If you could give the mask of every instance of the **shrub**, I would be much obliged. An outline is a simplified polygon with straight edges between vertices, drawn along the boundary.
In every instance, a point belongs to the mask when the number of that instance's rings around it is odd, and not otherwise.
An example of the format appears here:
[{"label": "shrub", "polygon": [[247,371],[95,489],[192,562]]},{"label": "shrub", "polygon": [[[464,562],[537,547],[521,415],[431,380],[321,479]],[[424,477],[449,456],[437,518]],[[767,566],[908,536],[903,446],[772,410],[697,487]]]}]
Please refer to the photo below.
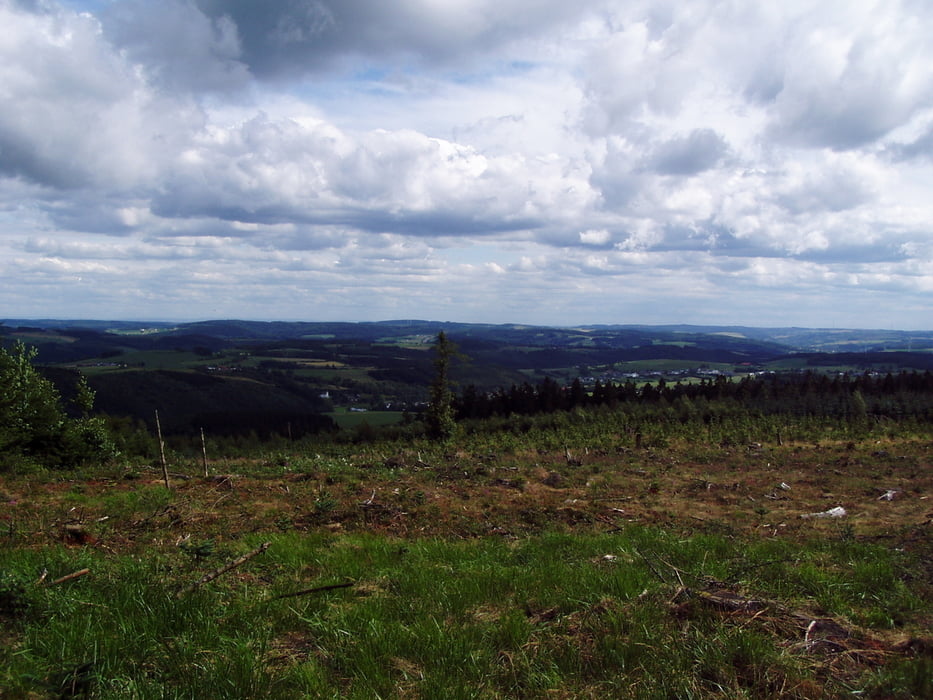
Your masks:
[{"label": "shrub", "polygon": [[69,419],[62,407],[60,394],[52,383],[38,373],[32,363],[37,351],[18,342],[9,350],[0,347],[0,471],[31,464],[72,467],[95,460],[106,460],[116,456],[117,451],[104,422],[99,418],[87,417],[93,402],[93,394],[82,381],[79,385],[78,402],[83,414],[83,418]]},{"label": "shrub", "polygon": [[65,416],[60,404],[60,396],[52,383],[37,373],[32,363],[36,350],[17,342],[10,351],[0,348],[0,419],[0,454],[21,456],[47,453],[60,438],[65,422]]}]

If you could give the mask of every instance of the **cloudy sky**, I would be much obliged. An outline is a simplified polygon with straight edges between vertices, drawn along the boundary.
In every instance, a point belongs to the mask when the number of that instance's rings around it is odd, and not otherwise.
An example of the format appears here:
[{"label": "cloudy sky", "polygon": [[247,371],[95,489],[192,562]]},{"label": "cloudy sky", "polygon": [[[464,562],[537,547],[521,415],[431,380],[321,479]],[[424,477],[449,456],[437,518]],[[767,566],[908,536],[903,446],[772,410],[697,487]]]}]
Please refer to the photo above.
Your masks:
[{"label": "cloudy sky", "polygon": [[402,318],[565,325],[584,323],[696,323],[933,329],[933,4],[926,0],[392,0],[0,0],[0,318],[377,320]]}]

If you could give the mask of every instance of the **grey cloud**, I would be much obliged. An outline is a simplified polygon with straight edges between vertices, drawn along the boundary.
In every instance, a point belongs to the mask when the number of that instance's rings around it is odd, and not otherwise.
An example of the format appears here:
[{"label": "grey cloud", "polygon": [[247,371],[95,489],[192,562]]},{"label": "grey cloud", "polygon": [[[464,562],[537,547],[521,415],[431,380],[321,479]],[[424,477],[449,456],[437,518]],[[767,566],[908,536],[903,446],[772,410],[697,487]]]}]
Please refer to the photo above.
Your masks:
[{"label": "grey cloud", "polygon": [[929,126],[924,133],[912,141],[905,143],[894,143],[886,147],[883,152],[887,157],[895,161],[909,161],[914,160],[925,161],[929,161],[933,160],[933,126]]},{"label": "grey cloud", "polygon": [[904,121],[907,114],[879,97],[880,89],[867,85],[842,94],[830,86],[823,86],[824,92],[810,94],[802,98],[795,97],[777,98],[779,115],[770,130],[773,136],[791,145],[811,147],[827,147],[837,150],[846,150],[859,147],[877,140]]},{"label": "grey cloud", "polygon": [[348,219],[347,223],[372,232],[391,232],[419,236],[458,236],[468,234],[483,235],[539,228],[544,224],[544,220],[517,215],[495,216],[484,216],[480,213],[433,211],[428,212],[414,211],[384,212],[376,211],[367,211]]},{"label": "grey cloud", "polygon": [[52,9],[48,0],[12,0],[12,5],[17,8],[31,13],[38,14],[44,12],[51,12]]},{"label": "grey cloud", "polygon": [[591,52],[586,67],[586,88],[587,100],[583,116],[584,125],[594,136],[608,133],[627,134],[644,120],[649,112],[675,114],[690,86],[683,64],[683,58],[669,48],[670,59],[652,50],[647,36],[648,32],[643,22],[635,22]]},{"label": "grey cloud", "polygon": [[663,226],[663,236],[661,241],[650,246],[651,251],[665,252],[682,251],[686,252],[709,251],[721,246],[719,233],[715,227],[711,226],[709,222],[698,222],[696,226],[690,227],[671,225]]},{"label": "grey cloud", "polygon": [[643,178],[634,173],[604,171],[594,173],[592,180],[593,186],[599,189],[602,195],[604,207],[611,210],[621,210],[631,203],[638,195],[644,182]]},{"label": "grey cloud", "polygon": [[763,258],[784,257],[786,252],[758,238],[749,236],[740,237],[725,227],[712,220],[698,220],[691,226],[668,224],[662,226],[659,238],[645,246],[645,250],[655,253],[683,253],[687,255],[698,253],[708,254],[720,258],[744,258],[759,257]]},{"label": "grey cloud", "polygon": [[870,187],[853,172],[829,167],[799,183],[796,183],[777,192],[774,201],[794,215],[827,211],[838,212],[854,208],[871,200],[873,196]]},{"label": "grey cloud", "polygon": [[[466,234],[484,235],[537,228],[543,224],[543,220],[518,216],[487,217],[477,214],[438,210],[434,211],[417,211],[409,209],[397,209],[365,208],[348,203],[343,206],[318,210],[313,207],[299,207],[283,202],[260,207],[227,205],[221,205],[213,195],[180,198],[178,190],[153,199],[152,212],[160,217],[173,218],[208,217],[230,222],[253,223],[263,225],[294,223],[306,225],[337,225],[372,233],[395,233],[416,236],[458,236]],[[222,198],[236,198],[236,193],[232,192]]]},{"label": "grey cloud", "polygon": [[675,137],[658,145],[648,159],[649,166],[658,173],[669,175],[694,175],[714,167],[728,153],[728,145],[721,135],[711,129],[695,129],[688,135]]},{"label": "grey cloud", "polygon": [[[109,35],[133,55],[155,67],[169,82],[201,82],[219,88],[238,85],[244,70],[261,79],[278,79],[312,74],[333,67],[351,56],[435,62],[473,57],[576,15],[590,2],[570,4],[557,0],[538,3],[532,12],[520,0],[502,0],[468,4],[430,2],[426,0],[264,0],[172,0],[169,9],[139,0],[116,2],[104,16]],[[190,70],[204,70],[206,75],[188,75]]]},{"label": "grey cloud", "polygon": [[918,38],[916,26],[910,34],[900,37],[903,44],[892,50],[892,46],[863,29],[863,34],[852,38],[850,47],[841,58],[845,64],[838,70],[824,57],[812,59],[823,48],[804,43],[811,36],[802,32],[803,41],[787,48],[783,89],[775,98],[771,135],[787,143],[809,147],[827,147],[837,150],[853,149],[874,142],[908,121],[917,110],[929,107],[933,99],[933,78],[928,70],[929,54],[918,49],[929,39],[925,31]]},{"label": "grey cloud", "polygon": [[344,247],[349,241],[355,240],[355,236],[345,230],[338,229],[333,226],[297,226],[294,231],[286,232],[265,232],[261,239],[262,245],[285,251],[312,251]]},{"label": "grey cloud", "polygon": [[229,90],[246,86],[251,78],[247,65],[241,61],[241,49],[238,28],[227,14],[209,18],[187,0],[164,0],[155,4],[144,0],[125,0],[111,4],[103,13],[102,20],[109,40],[124,49],[131,60],[147,67],[150,80],[168,89]]},{"label": "grey cloud", "polygon": [[24,138],[23,126],[4,123],[4,115],[0,112],[0,175],[13,178],[18,178],[56,188],[73,188],[79,186],[86,176],[86,171],[80,164],[63,162],[60,157],[60,151],[51,151],[35,140]]},{"label": "grey cloud", "polygon": [[63,260],[88,261],[164,261],[216,259],[216,248],[208,246],[151,244],[135,242],[114,244],[96,242],[92,243],[83,240],[35,239],[27,240],[22,247],[24,251]]},{"label": "grey cloud", "polygon": [[754,103],[765,104],[773,102],[784,88],[784,78],[779,66],[775,65],[775,58],[768,60],[762,60],[752,72],[746,86],[743,91],[743,96]]},{"label": "grey cloud", "polygon": [[756,238],[750,237],[739,237],[732,232],[718,226],[710,226],[712,241],[707,251],[712,255],[724,259],[763,258],[783,257],[784,253]]},{"label": "grey cloud", "polygon": [[792,256],[800,260],[825,264],[861,264],[902,262],[907,260],[911,257],[900,243],[895,240],[882,240],[871,243],[861,244],[841,242],[822,250],[808,250]]},{"label": "grey cloud", "polygon": [[624,208],[637,197],[645,182],[645,174],[639,163],[644,159],[640,148],[633,143],[639,136],[647,137],[647,133],[641,134],[635,133],[630,140],[622,141],[610,140],[607,145],[607,150],[604,161],[593,169],[590,179],[591,184],[601,192],[603,206],[608,209],[615,210]]},{"label": "grey cloud", "polygon": [[[135,229],[132,218],[123,211],[132,206],[132,202],[121,198],[117,199],[104,198],[94,201],[88,197],[84,197],[79,200],[68,198],[57,198],[41,203],[41,209],[57,227],[70,231],[121,235],[129,233]],[[137,203],[145,208],[146,203]]]},{"label": "grey cloud", "polygon": [[730,259],[737,260],[750,258],[763,259],[789,259],[826,263],[839,263],[875,259],[880,260],[889,259],[891,246],[874,244],[860,246],[852,244],[835,244],[826,249],[811,249],[798,253],[789,252],[781,241],[765,238],[761,236],[739,236],[720,226],[711,223],[708,229],[710,236],[706,252],[718,259]]}]

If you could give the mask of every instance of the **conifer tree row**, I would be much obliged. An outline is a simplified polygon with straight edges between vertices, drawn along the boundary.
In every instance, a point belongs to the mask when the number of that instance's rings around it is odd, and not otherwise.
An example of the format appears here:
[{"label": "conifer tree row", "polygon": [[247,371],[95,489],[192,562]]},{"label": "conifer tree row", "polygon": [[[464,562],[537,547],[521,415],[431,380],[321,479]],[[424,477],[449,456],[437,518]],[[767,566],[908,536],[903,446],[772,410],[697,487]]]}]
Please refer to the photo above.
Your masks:
[{"label": "conifer tree row", "polygon": [[903,372],[881,376],[871,373],[831,376],[822,373],[808,371],[799,373],[781,373],[750,376],[735,381],[723,376],[705,379],[695,383],[671,383],[661,380],[653,384],[597,382],[587,391],[578,378],[569,386],[562,386],[549,377],[534,385],[526,383],[486,393],[478,391],[475,386],[467,386],[454,403],[458,419],[482,419],[495,416],[528,415],[595,406],[615,407],[624,404],[660,405],[679,408],[677,412],[694,414],[714,402],[764,414],[808,415],[852,418],[909,417],[933,420],[933,372]]}]

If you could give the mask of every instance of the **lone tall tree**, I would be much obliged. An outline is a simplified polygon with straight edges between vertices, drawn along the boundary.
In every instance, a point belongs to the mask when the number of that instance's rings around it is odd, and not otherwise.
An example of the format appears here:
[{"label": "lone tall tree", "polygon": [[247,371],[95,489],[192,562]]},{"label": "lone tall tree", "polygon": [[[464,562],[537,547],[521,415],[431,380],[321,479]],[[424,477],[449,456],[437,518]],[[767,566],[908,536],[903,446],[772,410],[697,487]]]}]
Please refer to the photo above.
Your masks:
[{"label": "lone tall tree", "polygon": [[450,387],[449,370],[452,357],[457,353],[456,345],[449,341],[445,333],[442,331],[438,334],[435,346],[434,375],[430,388],[430,400],[426,416],[427,429],[430,436],[439,439],[447,439],[455,433],[456,425],[453,404],[453,394]]}]

